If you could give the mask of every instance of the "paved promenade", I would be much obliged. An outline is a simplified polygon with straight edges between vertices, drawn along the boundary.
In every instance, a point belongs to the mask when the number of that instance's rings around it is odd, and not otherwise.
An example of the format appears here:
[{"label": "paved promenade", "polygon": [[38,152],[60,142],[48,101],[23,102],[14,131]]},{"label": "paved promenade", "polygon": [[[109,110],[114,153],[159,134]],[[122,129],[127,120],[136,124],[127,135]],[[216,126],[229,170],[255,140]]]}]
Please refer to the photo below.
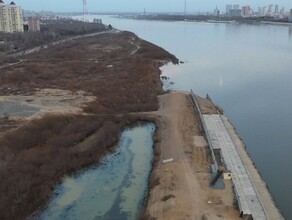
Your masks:
[{"label": "paved promenade", "polygon": [[[199,115],[210,147],[211,153],[213,156],[215,151],[220,153],[225,169],[231,171],[232,175],[232,182],[234,186],[235,195],[238,202],[239,209],[244,219],[248,219],[252,216],[253,219],[264,220],[264,219],[271,220],[283,220],[283,217],[276,205],[264,181],[261,177],[253,162],[246,151],[245,145],[233,126],[225,115],[222,115],[218,112],[210,98],[207,98],[207,101],[197,96],[191,91],[191,95]],[[200,105],[204,102],[205,107]],[[212,162],[217,164],[217,160]]]},{"label": "paved promenade", "polygon": [[239,208],[243,215],[251,215],[255,219],[263,220],[267,218],[260,201],[254,188],[248,173],[228,132],[219,115],[213,115],[203,115],[203,120],[204,120],[209,134],[211,138],[212,146],[215,149],[221,149],[221,154],[223,158],[224,163],[227,169],[231,171],[232,175],[232,180],[235,188],[235,192],[237,197]]},{"label": "paved promenade", "polygon": [[245,145],[236,132],[236,131],[233,126],[229,121],[227,117],[223,115],[220,116],[224,124],[227,129],[230,136],[235,146],[248,173],[252,181],[254,187],[261,202],[262,206],[263,207],[267,217],[267,219],[272,220],[283,220],[284,218],[277,207],[270,193],[267,188],[266,184],[260,175],[253,162],[247,152],[245,148]]}]

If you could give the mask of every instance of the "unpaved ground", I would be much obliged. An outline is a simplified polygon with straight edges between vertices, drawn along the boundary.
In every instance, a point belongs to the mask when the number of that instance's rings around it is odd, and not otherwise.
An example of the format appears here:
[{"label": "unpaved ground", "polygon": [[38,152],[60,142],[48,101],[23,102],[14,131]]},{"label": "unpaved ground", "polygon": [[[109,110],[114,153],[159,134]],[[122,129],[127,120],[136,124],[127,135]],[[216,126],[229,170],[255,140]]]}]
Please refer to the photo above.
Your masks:
[{"label": "unpaved ground", "polygon": [[39,90],[29,95],[18,95],[0,96],[0,137],[6,132],[10,130],[18,127],[26,121],[41,117],[47,114],[79,114],[83,113],[83,107],[87,104],[95,100],[96,97],[82,91],[73,91],[57,89],[39,89]]},{"label": "unpaved ground", "polygon": [[54,89],[41,89],[30,95],[18,95],[0,96],[0,117],[7,114],[11,117],[28,117],[29,119],[33,118],[38,117],[47,113],[60,113],[64,114],[69,113],[74,114],[83,112],[82,108],[88,103],[93,101],[97,98],[88,94],[83,91],[77,91],[73,92],[68,90]]},{"label": "unpaved ground", "polygon": [[[194,109],[189,95],[185,93],[175,92],[160,96],[160,110],[154,113],[159,119],[160,136],[161,140],[156,147],[159,148],[160,154],[159,161],[151,176],[153,185],[149,195],[148,203],[146,211],[150,218],[159,219],[239,219],[239,213],[233,206],[233,194],[231,182],[225,182],[225,189],[213,189],[209,187],[210,163],[211,159],[207,148],[202,140],[201,133],[199,129],[198,121],[194,113]],[[174,162],[162,164],[162,160],[174,158]]]}]

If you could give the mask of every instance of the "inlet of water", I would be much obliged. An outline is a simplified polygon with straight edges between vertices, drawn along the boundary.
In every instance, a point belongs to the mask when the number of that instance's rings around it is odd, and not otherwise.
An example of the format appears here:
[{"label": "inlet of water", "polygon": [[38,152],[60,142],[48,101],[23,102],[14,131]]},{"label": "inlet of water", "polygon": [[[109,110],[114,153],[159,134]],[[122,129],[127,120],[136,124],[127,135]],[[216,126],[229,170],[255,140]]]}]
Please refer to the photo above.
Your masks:
[{"label": "inlet of water", "polygon": [[107,155],[100,164],[79,172],[72,176],[66,176],[56,188],[52,200],[49,204],[48,208],[43,212],[39,218],[43,220],[52,219],[58,220],[69,219],[112,219],[126,220],[136,219],[145,197],[147,190],[147,185],[149,173],[151,169],[151,165],[153,150],[153,142],[152,138],[156,127],[151,123],[142,123],[132,128],[128,128],[123,131],[119,142],[117,148],[114,153]]}]

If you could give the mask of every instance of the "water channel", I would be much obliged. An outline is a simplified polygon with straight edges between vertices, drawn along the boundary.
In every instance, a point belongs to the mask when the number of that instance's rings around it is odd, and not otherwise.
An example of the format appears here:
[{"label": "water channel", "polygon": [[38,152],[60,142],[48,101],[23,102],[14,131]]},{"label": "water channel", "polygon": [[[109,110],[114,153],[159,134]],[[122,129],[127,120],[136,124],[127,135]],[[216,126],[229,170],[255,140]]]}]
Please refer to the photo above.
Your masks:
[{"label": "water channel", "polygon": [[48,219],[61,220],[66,219],[75,220],[83,219],[124,220],[135,220],[142,205],[147,191],[147,182],[150,171],[153,151],[153,134],[155,130],[154,124],[150,123],[141,123],[134,127],[125,129],[122,134],[120,140],[114,153],[110,154],[104,158],[100,164],[79,172],[72,176],[64,177],[60,184],[56,188],[52,200],[44,213],[38,218],[44,220]]},{"label": "water channel", "polygon": [[185,64],[177,65],[168,65],[162,68],[163,74],[169,76],[174,83],[171,88],[187,90],[192,89],[199,95],[204,96],[208,93],[212,97],[213,101],[222,107],[247,145],[247,150],[267,184],[278,206],[283,213],[286,219],[292,219],[292,211],[290,207],[292,203],[292,174],[292,135],[291,131],[292,121],[291,111],[292,107],[292,26],[237,24],[231,24],[184,22],[145,21],[112,18],[108,16],[93,16],[89,18],[101,18],[105,24],[110,24],[118,29],[132,31],[140,37],[164,48],[178,57]]}]

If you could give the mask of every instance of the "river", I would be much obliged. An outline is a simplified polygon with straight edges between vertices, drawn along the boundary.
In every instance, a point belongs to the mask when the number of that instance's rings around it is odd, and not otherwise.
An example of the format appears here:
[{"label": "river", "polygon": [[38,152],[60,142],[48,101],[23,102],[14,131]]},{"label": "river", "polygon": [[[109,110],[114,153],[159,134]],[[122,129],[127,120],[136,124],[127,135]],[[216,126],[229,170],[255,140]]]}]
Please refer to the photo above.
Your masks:
[{"label": "river", "polygon": [[247,150],[261,174],[278,206],[286,219],[292,219],[292,211],[291,207],[292,201],[292,174],[291,170],[292,164],[292,135],[291,131],[292,121],[291,111],[292,103],[292,26],[260,25],[208,23],[148,21],[117,19],[106,16],[90,16],[90,19],[101,18],[105,24],[110,24],[117,29],[132,31],[142,38],[160,46],[177,56],[185,64],[177,65],[168,65],[162,68],[163,74],[170,77],[170,81],[175,82],[170,88],[188,90],[192,89],[198,94],[204,97],[207,93],[212,97],[213,101],[221,106],[240,134],[247,146]]}]

